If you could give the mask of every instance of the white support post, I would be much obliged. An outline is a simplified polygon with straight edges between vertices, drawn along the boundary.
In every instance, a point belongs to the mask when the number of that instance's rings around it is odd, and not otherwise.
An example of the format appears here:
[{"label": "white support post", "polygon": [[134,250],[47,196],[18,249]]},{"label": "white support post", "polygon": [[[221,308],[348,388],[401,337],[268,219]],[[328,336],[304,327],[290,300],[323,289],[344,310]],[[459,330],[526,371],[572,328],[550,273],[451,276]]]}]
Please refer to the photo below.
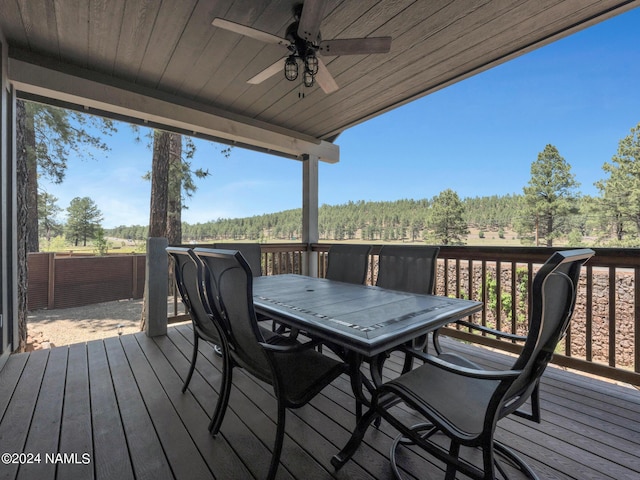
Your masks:
[{"label": "white support post", "polygon": [[[308,246],[319,241],[318,215],[319,202],[318,193],[319,178],[318,173],[318,156],[312,155],[305,155],[303,162],[303,187],[302,218],[302,242],[307,244]],[[318,277],[318,256],[317,252],[312,252],[309,247],[305,255],[302,267],[302,274]]]},{"label": "white support post", "polygon": [[167,319],[168,315],[167,308],[168,284],[168,255],[166,251],[168,244],[168,240],[163,237],[150,237],[147,241],[146,270],[144,303],[145,327],[145,333],[150,337],[166,335],[167,331]]}]

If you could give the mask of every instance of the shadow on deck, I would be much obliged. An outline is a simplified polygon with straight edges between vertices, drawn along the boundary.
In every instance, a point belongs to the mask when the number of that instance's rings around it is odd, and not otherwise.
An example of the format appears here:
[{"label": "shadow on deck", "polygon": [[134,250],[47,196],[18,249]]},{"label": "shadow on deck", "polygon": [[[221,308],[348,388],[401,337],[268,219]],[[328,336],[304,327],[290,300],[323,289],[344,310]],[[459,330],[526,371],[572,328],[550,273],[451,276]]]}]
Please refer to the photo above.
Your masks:
[{"label": "shadow on deck", "polygon": [[[192,344],[191,326],[170,327],[167,336],[150,339],[141,333],[11,356],[0,375],[0,453],[26,453],[21,459],[32,463],[0,463],[0,479],[172,479],[262,479],[267,473],[275,430],[276,403],[270,387],[235,369],[230,405],[219,436],[212,438],[206,430],[219,388],[221,360],[213,355],[211,346],[202,341],[197,368],[186,395],[181,393],[182,382],[187,372]],[[640,391],[549,367],[543,378],[541,397],[544,417],[540,426],[517,418],[503,420],[495,436],[521,453],[542,479],[640,479]],[[370,429],[354,459],[336,474],[329,460],[346,442],[354,425],[354,402],[348,378],[340,377],[304,408],[288,412],[286,434],[278,479],[385,479],[392,477],[387,454],[396,432],[384,421],[379,430]],[[510,358],[484,349],[447,340],[445,348],[462,352],[487,367],[504,368]],[[403,455],[408,478],[442,478],[442,469],[424,457]],[[394,356],[386,363],[385,374],[395,376],[402,366]]]}]

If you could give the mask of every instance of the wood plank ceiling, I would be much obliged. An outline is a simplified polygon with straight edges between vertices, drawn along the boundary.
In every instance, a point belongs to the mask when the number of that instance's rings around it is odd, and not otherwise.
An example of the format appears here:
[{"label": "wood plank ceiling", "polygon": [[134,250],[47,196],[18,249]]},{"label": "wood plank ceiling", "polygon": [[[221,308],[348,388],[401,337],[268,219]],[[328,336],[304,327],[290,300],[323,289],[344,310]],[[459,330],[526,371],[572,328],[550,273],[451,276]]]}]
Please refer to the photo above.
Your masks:
[{"label": "wood plank ceiling", "polygon": [[279,74],[258,85],[250,85],[246,81],[282,57],[282,49],[211,25],[213,18],[220,17],[283,37],[291,21],[293,0],[240,0],[232,1],[196,0],[0,0],[0,28],[9,46],[9,57],[53,60],[61,65],[96,73],[121,84],[141,87],[250,119],[319,139],[333,141],[340,132],[358,123],[583,28],[639,5],[640,0],[357,0],[328,0],[320,31],[324,39],[375,36],[392,36],[391,52],[385,54],[324,57],[325,62],[340,88],[327,96],[319,87],[305,88]]}]

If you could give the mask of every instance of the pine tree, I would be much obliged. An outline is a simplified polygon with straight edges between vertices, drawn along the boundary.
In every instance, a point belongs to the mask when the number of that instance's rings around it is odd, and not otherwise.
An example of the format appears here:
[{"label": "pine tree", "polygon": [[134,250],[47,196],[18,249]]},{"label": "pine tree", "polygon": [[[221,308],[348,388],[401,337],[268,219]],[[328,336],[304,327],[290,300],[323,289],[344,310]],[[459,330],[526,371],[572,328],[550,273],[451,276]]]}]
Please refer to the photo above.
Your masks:
[{"label": "pine tree", "polygon": [[606,162],[602,168],[610,177],[595,183],[602,196],[597,200],[595,208],[601,223],[614,238],[618,244],[624,242],[624,246],[638,246],[640,235],[640,123],[628,135],[620,141],[617,152],[612,158],[611,163]]},{"label": "pine tree", "polygon": [[[18,134],[17,149],[18,157],[21,157],[27,168],[26,177],[20,180],[26,192],[28,206],[25,219],[19,219],[26,221],[26,243],[28,252],[39,251],[38,176],[42,175],[56,183],[62,183],[65,176],[68,158],[72,153],[81,154],[86,158],[91,158],[96,151],[105,152],[110,150],[103,137],[115,131],[113,121],[56,107],[22,100],[17,101],[17,128],[22,131]],[[97,130],[98,134],[90,133]]]},{"label": "pine tree", "polygon": [[57,204],[58,198],[46,192],[43,192],[38,195],[38,207],[39,227],[39,231],[42,232],[47,241],[50,241],[52,236],[56,236],[62,232],[62,225],[56,221],[56,217],[62,210]]},{"label": "pine tree", "polygon": [[450,189],[446,189],[437,196],[433,198],[431,206],[431,213],[429,221],[429,230],[434,237],[437,243],[444,245],[459,245],[464,244],[463,239],[468,233],[467,225],[464,219],[464,206],[456,192]]},{"label": "pine tree", "polygon": [[82,241],[83,246],[87,246],[87,239],[93,238],[103,219],[102,214],[93,200],[88,197],[76,197],[70,201],[69,207],[67,208],[68,216],[66,227],[66,232],[67,238],[73,239],[76,246]]},{"label": "pine tree", "polygon": [[549,144],[538,155],[538,159],[531,164],[531,178],[527,187],[524,187],[524,206],[525,214],[517,227],[522,238],[533,235],[536,245],[539,245],[541,239],[545,239],[547,247],[553,246],[553,240],[568,231],[570,225],[568,215],[577,212],[578,193],[576,191],[579,185],[571,171],[571,167],[559,153],[556,147]]}]

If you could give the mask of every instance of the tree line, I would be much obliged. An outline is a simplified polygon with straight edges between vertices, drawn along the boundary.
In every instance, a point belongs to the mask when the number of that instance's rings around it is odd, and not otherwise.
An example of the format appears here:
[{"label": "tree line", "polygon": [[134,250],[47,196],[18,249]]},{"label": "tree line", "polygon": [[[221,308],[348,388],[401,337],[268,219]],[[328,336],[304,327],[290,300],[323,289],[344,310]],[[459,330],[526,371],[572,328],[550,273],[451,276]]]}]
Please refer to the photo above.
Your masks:
[{"label": "tree line", "polygon": [[[485,232],[498,232],[501,237],[506,230],[516,232],[521,244],[553,246],[559,242],[576,246],[585,244],[621,247],[640,247],[640,123],[620,141],[616,155],[602,166],[606,177],[595,183],[599,196],[582,195],[570,165],[554,145],[546,145],[531,166],[529,183],[522,187],[522,194],[496,195],[461,199],[455,191],[448,189],[429,199],[406,199],[384,202],[352,201],[339,205],[321,205],[319,212],[319,234],[321,240],[336,241],[350,240],[375,241],[419,241],[447,245],[465,244],[471,228],[477,229],[480,236]],[[182,222],[182,242],[201,242],[225,240],[276,241],[297,241],[301,236],[302,209],[292,209],[280,212],[235,219],[219,219],[208,222],[191,224]],[[106,232],[109,236],[142,240],[147,236],[146,226],[135,225],[117,227]]]},{"label": "tree line", "polygon": [[[600,196],[582,196],[570,166],[554,145],[546,145],[531,166],[531,176],[528,184],[522,187],[522,194],[496,195],[461,199],[455,191],[448,189],[431,198],[377,202],[360,200],[338,205],[321,205],[319,213],[320,240],[333,241],[356,240],[368,242],[424,242],[446,245],[464,245],[472,229],[480,238],[489,232],[497,232],[502,239],[506,231],[515,232],[521,244],[552,246],[560,240],[563,244],[640,247],[640,123],[620,142],[617,154],[602,166],[606,177],[596,183]],[[196,189],[193,178],[208,176],[209,172],[191,171],[189,161],[195,148],[189,141],[183,151],[179,135],[154,132],[150,136],[155,160],[159,150],[167,150],[169,172],[168,212],[163,214],[165,233],[172,243],[202,242],[226,240],[269,241],[296,241],[301,237],[302,211],[298,209],[234,219],[220,219],[194,224],[181,221],[182,199],[191,195]],[[57,224],[56,217],[61,210],[56,203],[56,198],[42,191],[38,196],[38,224],[40,236],[50,240],[52,235],[65,235],[68,242],[86,245],[89,239],[100,248],[106,248],[105,236],[143,241],[150,233],[147,225],[122,226],[104,231],[101,226],[102,215],[90,198],[75,198],[67,209],[68,219],[65,224]],[[90,145],[101,149],[106,147],[95,138]],[[64,167],[58,166],[56,171],[64,173]]]}]

